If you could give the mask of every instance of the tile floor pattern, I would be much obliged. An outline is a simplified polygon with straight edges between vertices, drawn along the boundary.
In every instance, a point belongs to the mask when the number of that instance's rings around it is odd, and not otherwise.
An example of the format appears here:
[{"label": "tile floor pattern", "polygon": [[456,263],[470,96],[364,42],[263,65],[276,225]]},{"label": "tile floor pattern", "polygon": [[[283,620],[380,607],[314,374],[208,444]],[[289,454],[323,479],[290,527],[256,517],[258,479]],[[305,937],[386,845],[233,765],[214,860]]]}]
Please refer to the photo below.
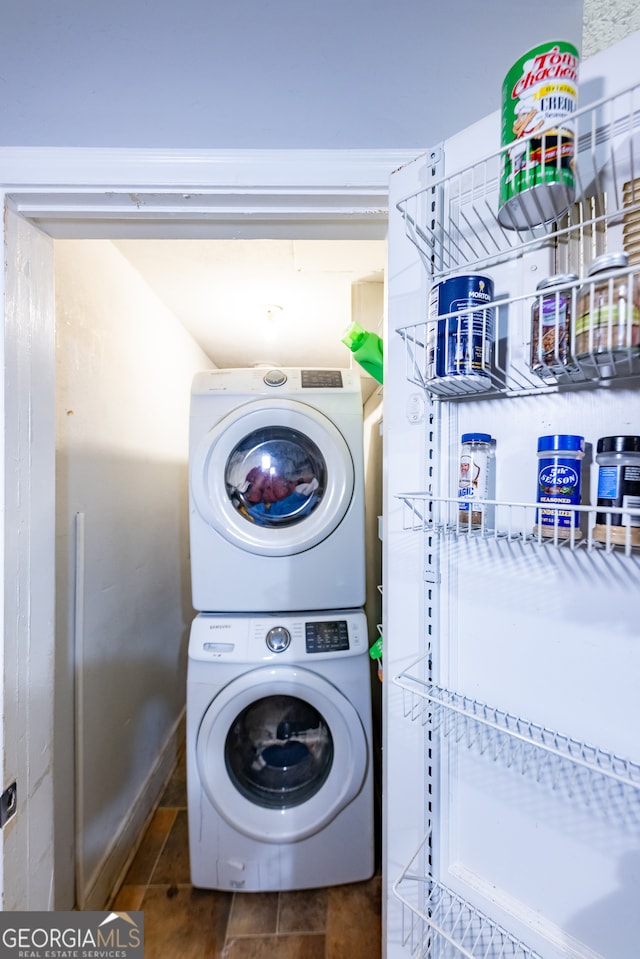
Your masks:
[{"label": "tile floor pattern", "polygon": [[142,910],[144,914],[145,938],[145,959],[377,959],[381,954],[381,878],[377,874],[370,881],[320,889],[275,893],[234,893],[196,889],[190,884],[185,761],[182,755],[122,884],[108,907],[118,910]]}]

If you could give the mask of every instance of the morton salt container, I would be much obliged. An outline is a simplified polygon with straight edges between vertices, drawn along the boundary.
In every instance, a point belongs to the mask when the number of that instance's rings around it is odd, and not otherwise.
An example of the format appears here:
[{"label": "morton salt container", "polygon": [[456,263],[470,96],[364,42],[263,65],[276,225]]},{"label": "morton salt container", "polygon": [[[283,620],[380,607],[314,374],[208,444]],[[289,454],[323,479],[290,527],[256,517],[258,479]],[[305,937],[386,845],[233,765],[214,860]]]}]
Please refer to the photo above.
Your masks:
[{"label": "morton salt container", "polygon": [[449,278],[433,285],[430,291],[428,307],[427,356],[427,379],[449,378],[461,387],[460,393],[468,386],[470,392],[491,389],[490,365],[494,333],[494,308],[486,306],[494,299],[494,281],[489,277],[476,274],[468,274]]},{"label": "morton salt container", "polygon": [[[537,511],[537,520],[533,534],[560,539],[580,538],[582,534],[579,527],[580,519],[579,512],[571,508],[579,505],[581,496],[581,461],[584,454],[585,442],[582,436],[570,434],[556,434],[538,437],[538,480],[537,501],[540,506]],[[570,508],[559,509],[563,505]]]},{"label": "morton salt container", "polygon": [[[597,443],[596,461],[599,467],[597,501],[598,507],[613,507],[633,509],[640,509],[640,436],[620,436],[601,437]],[[592,537],[600,542],[622,545],[640,546],[640,516],[634,516],[622,513],[597,513]]]},{"label": "morton salt container", "polygon": [[528,51],[513,66],[504,80],[502,91],[502,122],[501,145],[508,148],[502,153],[498,220],[502,226],[511,229],[527,229],[556,218],[567,210],[574,198],[574,133],[567,121],[577,109],[579,53],[573,45],[560,41],[550,41]]}]

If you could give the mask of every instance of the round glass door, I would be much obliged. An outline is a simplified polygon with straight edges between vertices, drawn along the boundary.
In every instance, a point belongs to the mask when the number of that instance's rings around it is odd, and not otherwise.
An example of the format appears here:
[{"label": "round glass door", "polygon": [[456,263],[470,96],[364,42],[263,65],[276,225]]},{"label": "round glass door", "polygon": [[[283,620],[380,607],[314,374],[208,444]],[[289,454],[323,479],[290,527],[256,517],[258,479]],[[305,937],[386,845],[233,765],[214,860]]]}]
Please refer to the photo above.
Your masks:
[{"label": "round glass door", "polygon": [[353,460],[345,439],[333,423],[319,411],[300,402],[271,400],[245,403],[223,419],[204,436],[191,457],[190,486],[193,502],[202,518],[232,544],[255,554],[280,556],[295,554],[311,548],[323,541],[338,527],[352,502],[355,480]]},{"label": "round glass door", "polygon": [[251,669],[234,679],[213,698],[200,723],[196,745],[196,760],[202,788],[210,803],[233,828],[250,837],[272,843],[296,841],[316,833],[332,819],[359,793],[368,767],[368,745],[362,723],[355,707],[338,689],[320,675],[300,667],[280,666]]},{"label": "round glass door", "polygon": [[326,780],[331,768],[333,756],[333,742],[330,730],[320,713],[307,702],[292,696],[278,695],[261,698],[242,710],[226,737],[224,754],[227,771],[233,783],[243,796],[263,807],[285,809],[306,801],[317,793]]},{"label": "round glass door", "polygon": [[319,505],[325,492],[327,472],[325,459],[315,442],[295,429],[283,427],[266,427],[252,432],[239,443],[230,454],[225,472],[225,483],[228,496],[239,513],[248,521],[264,527],[289,527],[308,517]]}]

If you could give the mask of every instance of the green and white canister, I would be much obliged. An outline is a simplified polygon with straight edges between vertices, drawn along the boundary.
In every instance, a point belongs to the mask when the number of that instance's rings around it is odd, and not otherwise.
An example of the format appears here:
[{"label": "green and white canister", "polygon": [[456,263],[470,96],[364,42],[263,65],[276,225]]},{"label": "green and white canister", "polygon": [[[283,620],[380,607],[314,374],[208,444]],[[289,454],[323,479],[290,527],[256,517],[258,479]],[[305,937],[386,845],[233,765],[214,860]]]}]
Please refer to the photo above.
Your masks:
[{"label": "green and white canister", "polygon": [[527,229],[556,218],[566,211],[575,198],[574,161],[575,143],[574,132],[568,120],[577,109],[579,54],[575,46],[564,41],[549,41],[530,50],[515,63],[505,78],[502,91],[502,120],[501,145],[508,148],[502,153],[498,221],[506,228],[518,230]]}]

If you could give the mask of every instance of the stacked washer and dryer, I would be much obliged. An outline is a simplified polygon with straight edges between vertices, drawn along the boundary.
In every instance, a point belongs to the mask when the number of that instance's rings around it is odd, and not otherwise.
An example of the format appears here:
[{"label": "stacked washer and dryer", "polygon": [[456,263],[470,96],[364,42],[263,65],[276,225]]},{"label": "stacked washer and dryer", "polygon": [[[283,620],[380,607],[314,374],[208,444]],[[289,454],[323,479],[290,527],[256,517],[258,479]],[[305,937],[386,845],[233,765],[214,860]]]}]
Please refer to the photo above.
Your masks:
[{"label": "stacked washer and dryer", "polygon": [[374,851],[371,695],[365,596],[363,421],[360,376],[353,370],[251,369],[205,371],[195,377],[192,388],[190,432],[190,519],[192,602],[198,612],[190,632],[187,683],[187,759],[189,838],[192,883],[197,887],[243,891],[292,890],[359,881],[374,874]]}]

